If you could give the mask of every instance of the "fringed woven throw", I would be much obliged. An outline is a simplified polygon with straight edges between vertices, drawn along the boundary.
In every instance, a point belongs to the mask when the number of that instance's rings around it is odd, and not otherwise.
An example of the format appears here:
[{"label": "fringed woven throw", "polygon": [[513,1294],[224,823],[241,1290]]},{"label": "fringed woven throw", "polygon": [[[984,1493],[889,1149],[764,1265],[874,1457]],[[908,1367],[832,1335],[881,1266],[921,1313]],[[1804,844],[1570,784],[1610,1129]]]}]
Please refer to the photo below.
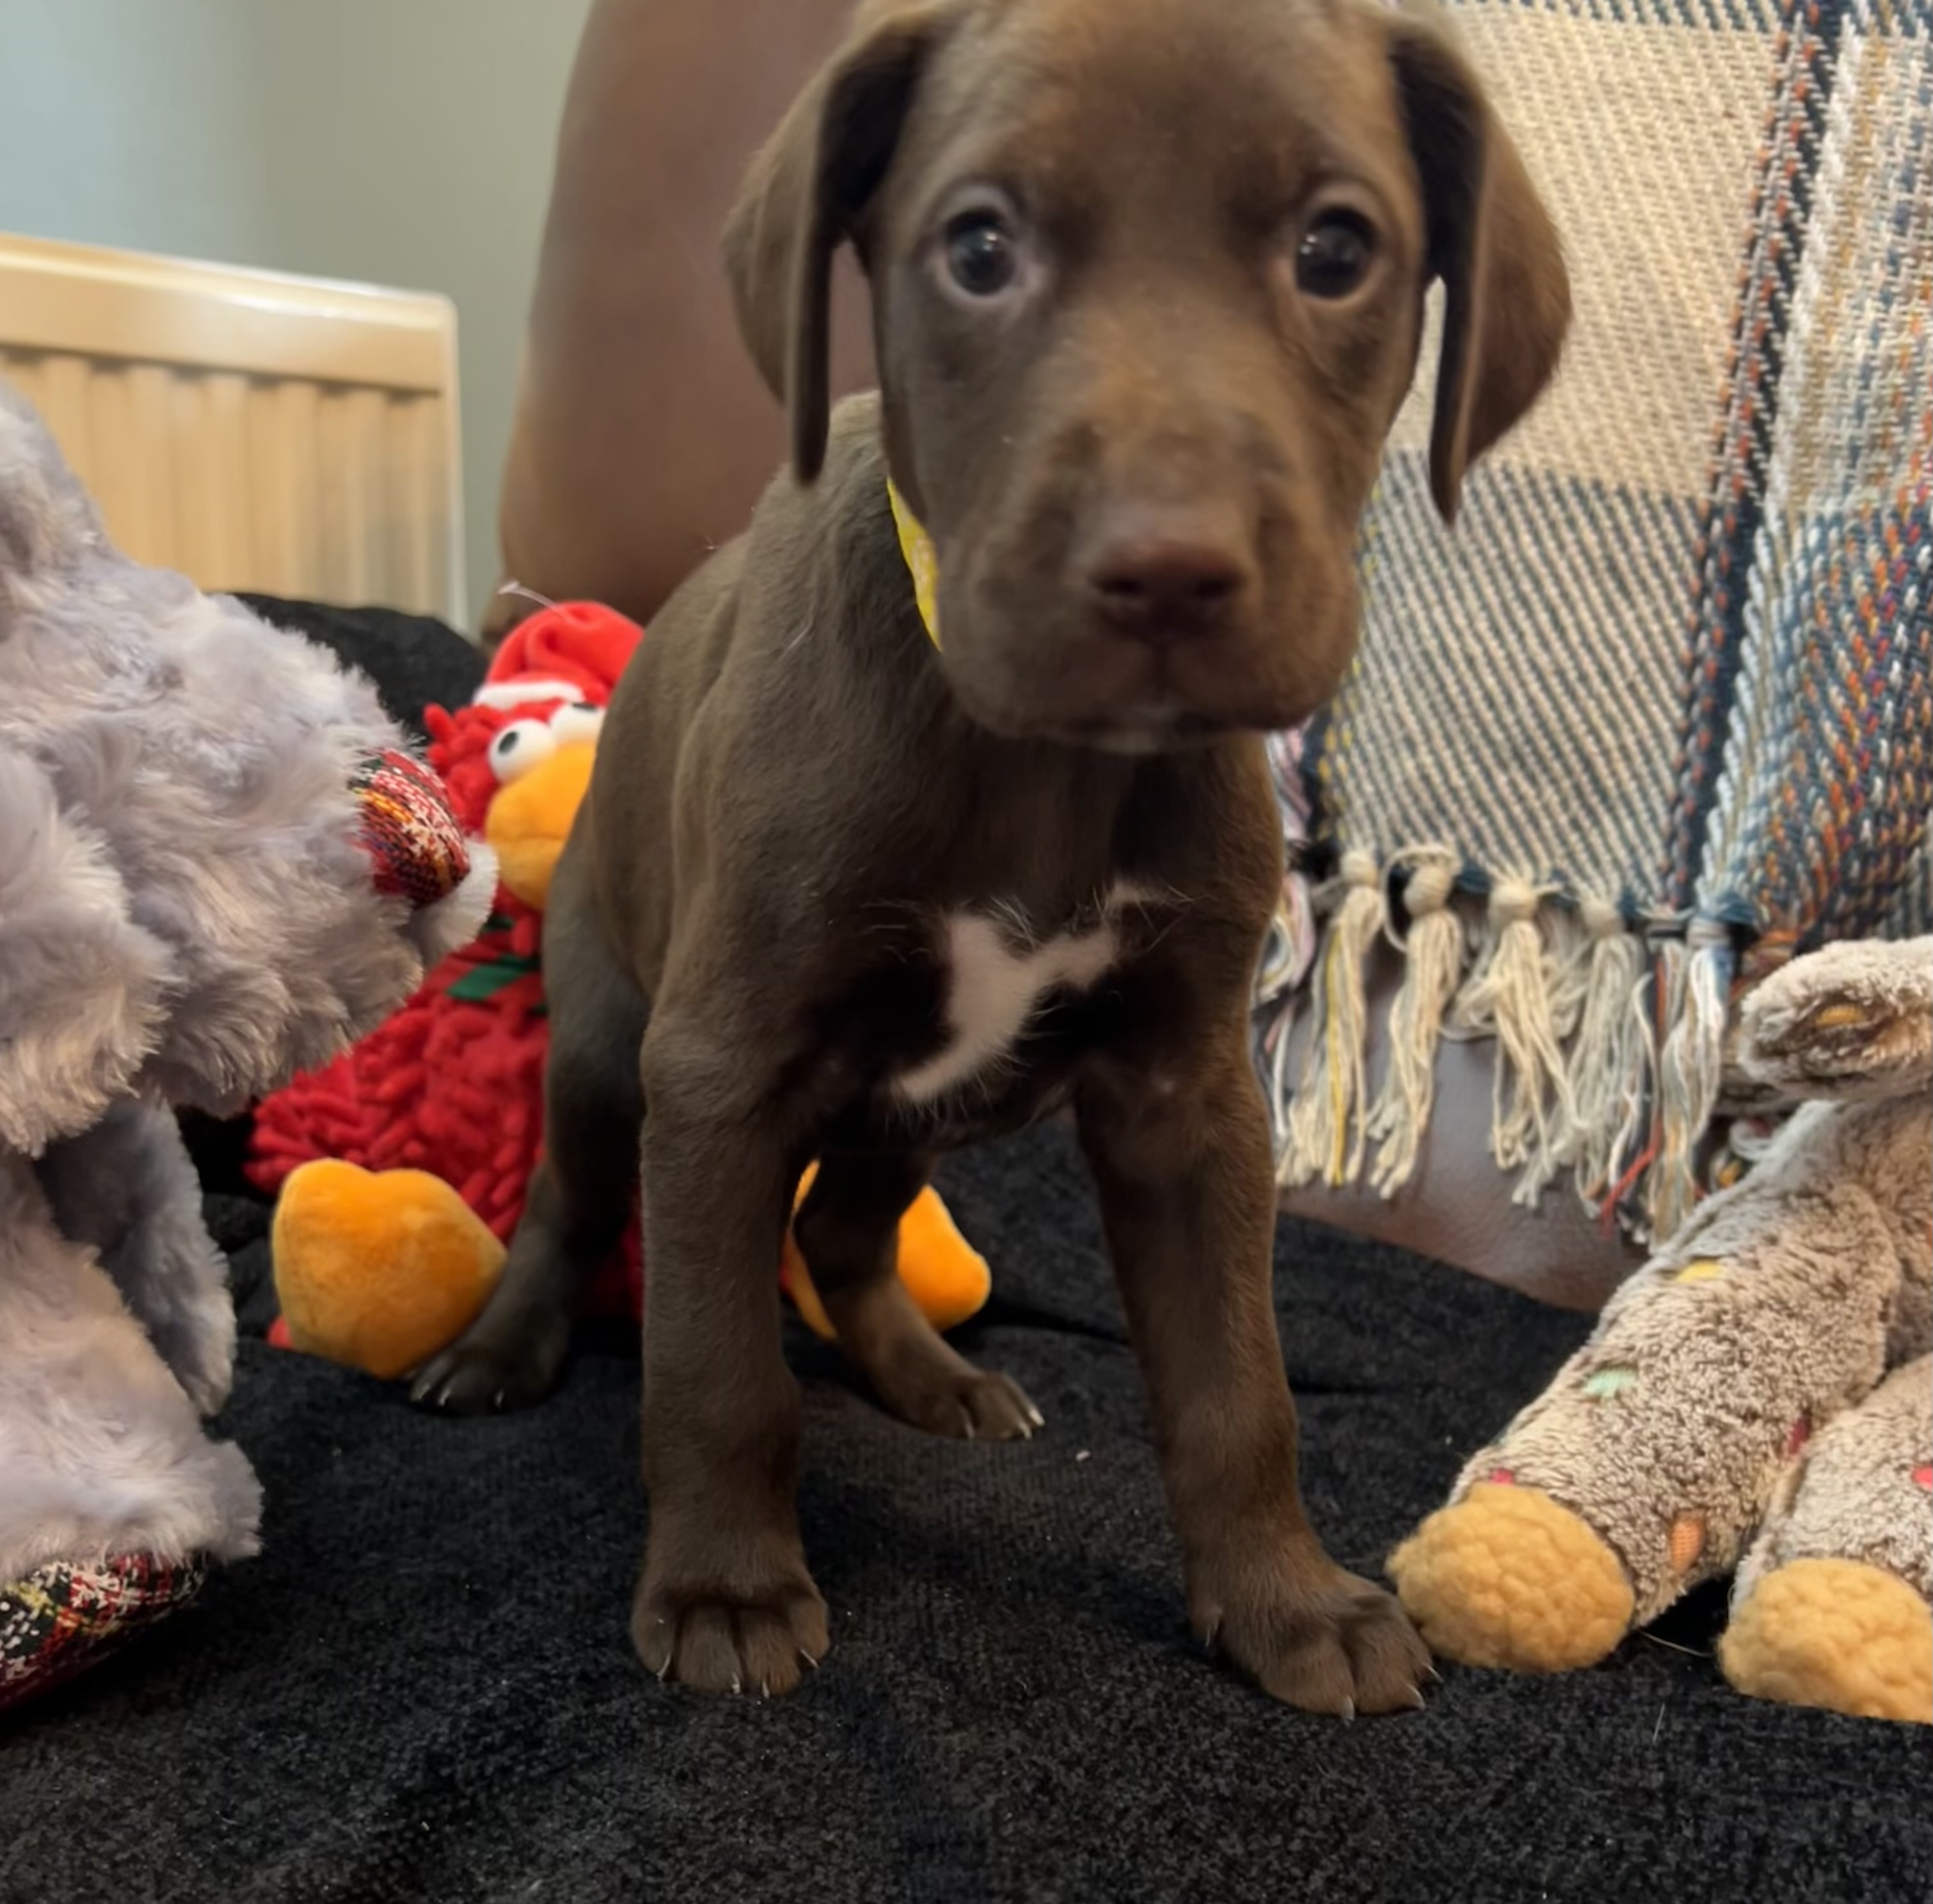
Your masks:
[{"label": "fringed woven throw", "polygon": [[[1535,413],[1471,478],[1454,533],[1438,528],[1427,492],[1426,387],[1400,420],[1363,540],[1367,611],[1359,663],[1332,710],[1275,757],[1291,833],[1312,797],[1312,836],[1330,873],[1314,950],[1291,904],[1264,975],[1261,1057],[1273,1093],[1283,1181],[1402,1185],[1428,1126],[1436,1044],[1443,1036],[1493,1037],[1498,1061],[1492,1149],[1526,1202],[1567,1175],[1586,1201],[1640,1236],[1675,1229],[1698,1193],[1698,1150],[1722,1098],[1726,1027],[1742,988],[1792,954],[1829,939],[1933,931],[1933,0],[1454,0],[1451,8],[1567,240],[1577,315],[1564,369]],[[1364,961],[1385,937],[1405,958],[1380,1077],[1365,1071]],[[1315,1015],[1300,1075],[1285,1063],[1289,1012]]]}]

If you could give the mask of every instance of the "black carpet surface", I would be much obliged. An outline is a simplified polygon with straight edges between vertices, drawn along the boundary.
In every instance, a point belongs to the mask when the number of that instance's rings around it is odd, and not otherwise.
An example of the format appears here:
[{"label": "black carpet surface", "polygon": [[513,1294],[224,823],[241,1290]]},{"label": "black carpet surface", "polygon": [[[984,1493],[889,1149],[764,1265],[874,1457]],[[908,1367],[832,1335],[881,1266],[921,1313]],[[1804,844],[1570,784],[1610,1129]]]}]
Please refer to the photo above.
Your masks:
[{"label": "black carpet surface", "polygon": [[[106,1667],[0,1725],[0,1899],[353,1900],[667,1899],[667,1904],[873,1904],[873,1900],[1729,1899],[1906,1900],[1933,1896],[1933,1742],[1923,1732],[1750,1703],[1725,1689],[1709,1656],[1723,1602],[1707,1594],[1597,1671],[1540,1682],[1447,1668],[1426,1711],[1345,1727],[1276,1707],[1223,1672],[1189,1638],[1141,1403],[1084,1183],[1066,1137],[1052,1129],[954,1162],[944,1184],[962,1223],[994,1261],[998,1298],[963,1341],[1021,1379],[1049,1418],[1033,1443],[994,1448],[932,1441],[882,1418],[801,1332],[791,1344],[807,1398],[807,1545],[834,1614],[834,1647],[822,1671],[787,1701],[716,1703],[657,1685],[630,1653],[625,1617],[642,1536],[633,1358],[587,1351],[553,1402],[528,1415],[466,1424],[417,1415],[394,1389],[250,1340],[226,1421],[267,1487],[265,1551]],[[1451,1479],[1460,1456],[1538,1387],[1584,1326],[1451,1271],[1321,1231],[1284,1224],[1276,1262],[1286,1355],[1302,1401],[1311,1509],[1340,1557],[1369,1571]],[[211,1212],[232,1243],[245,1309],[260,1313],[263,1212],[226,1202]]]}]

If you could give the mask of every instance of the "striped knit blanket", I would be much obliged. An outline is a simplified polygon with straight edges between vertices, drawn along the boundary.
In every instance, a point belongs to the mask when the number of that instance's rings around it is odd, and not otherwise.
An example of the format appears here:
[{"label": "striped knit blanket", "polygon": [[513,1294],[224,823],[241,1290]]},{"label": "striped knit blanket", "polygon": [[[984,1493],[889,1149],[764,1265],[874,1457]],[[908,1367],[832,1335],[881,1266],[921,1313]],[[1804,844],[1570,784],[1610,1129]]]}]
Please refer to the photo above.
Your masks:
[{"label": "striped knit blanket", "polygon": [[[1565,368],[1533,416],[1472,475],[1454,532],[1438,527],[1427,495],[1427,387],[1400,420],[1363,541],[1368,606],[1359,663],[1333,708],[1274,753],[1286,823],[1328,868],[1316,935],[1294,881],[1264,979],[1260,1054],[1274,1097],[1283,1181],[1402,1184],[1427,1128],[1438,1038],[1493,1036],[1498,1054],[1493,1152],[1529,1202],[1561,1176],[1638,1236],[1673,1229],[1698,1194],[1700,1146],[1724,1105],[1725,1033],[1742,989],[1795,952],[1829,939],[1933,931],[1933,0],[1450,0],[1463,35],[1567,239],[1577,314]],[[1379,1078],[1365,1067],[1363,963],[1379,937],[1399,945],[1405,961]],[[1316,1014],[1303,1067],[1285,1063],[1288,1014]]]}]

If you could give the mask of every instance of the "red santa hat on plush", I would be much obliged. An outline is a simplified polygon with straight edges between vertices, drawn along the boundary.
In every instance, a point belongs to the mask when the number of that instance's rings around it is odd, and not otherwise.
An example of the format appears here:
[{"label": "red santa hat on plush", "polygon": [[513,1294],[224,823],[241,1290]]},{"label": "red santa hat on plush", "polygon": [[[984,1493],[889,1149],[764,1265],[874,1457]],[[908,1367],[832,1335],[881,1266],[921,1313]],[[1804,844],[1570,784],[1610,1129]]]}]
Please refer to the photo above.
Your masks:
[{"label": "red santa hat on plush", "polygon": [[[371,857],[378,890],[407,899],[412,907],[411,928],[430,964],[475,937],[489,912],[501,869],[485,839],[467,834],[458,811],[482,814],[494,780],[503,778],[489,753],[450,747],[459,726],[435,708],[425,714],[437,744],[431,751],[441,779],[412,757],[395,751],[368,763],[356,787],[363,810],[362,842]],[[520,708],[560,702],[566,707],[544,723],[543,745],[594,737],[602,710],[644,632],[639,624],[600,603],[573,601],[549,604],[514,628],[502,644],[471,704],[501,717]],[[497,733],[495,744],[505,748],[534,737],[522,733]],[[533,750],[527,744],[517,756],[521,763]]]},{"label": "red santa hat on plush", "polygon": [[573,742],[594,741],[614,687],[645,633],[639,625],[602,603],[572,601],[548,605],[512,630],[492,659],[484,681],[467,704],[451,709],[428,708],[423,717],[431,737],[431,762],[449,790],[455,811],[473,837],[484,838],[499,793]]},{"label": "red santa hat on plush", "polygon": [[608,606],[593,602],[565,602],[547,606],[516,626],[504,639],[474,699],[476,705],[505,709],[535,702],[553,700],[604,705],[643,633],[637,624]]}]

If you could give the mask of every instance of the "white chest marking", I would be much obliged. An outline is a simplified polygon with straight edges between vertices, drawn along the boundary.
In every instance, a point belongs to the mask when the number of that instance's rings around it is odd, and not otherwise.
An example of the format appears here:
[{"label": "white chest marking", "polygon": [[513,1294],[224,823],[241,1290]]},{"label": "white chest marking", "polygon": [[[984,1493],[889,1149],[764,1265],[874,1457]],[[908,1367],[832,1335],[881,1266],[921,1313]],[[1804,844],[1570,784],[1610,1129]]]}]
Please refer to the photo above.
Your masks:
[{"label": "white chest marking", "polygon": [[1089,931],[1027,945],[997,919],[970,911],[951,914],[944,921],[947,1042],[935,1055],[896,1078],[893,1088],[902,1099],[928,1102],[998,1064],[1026,1032],[1043,997],[1059,988],[1082,992],[1094,986],[1114,964],[1120,951],[1117,916],[1124,905],[1138,903],[1139,895],[1121,889],[1109,895],[1099,922]]}]

